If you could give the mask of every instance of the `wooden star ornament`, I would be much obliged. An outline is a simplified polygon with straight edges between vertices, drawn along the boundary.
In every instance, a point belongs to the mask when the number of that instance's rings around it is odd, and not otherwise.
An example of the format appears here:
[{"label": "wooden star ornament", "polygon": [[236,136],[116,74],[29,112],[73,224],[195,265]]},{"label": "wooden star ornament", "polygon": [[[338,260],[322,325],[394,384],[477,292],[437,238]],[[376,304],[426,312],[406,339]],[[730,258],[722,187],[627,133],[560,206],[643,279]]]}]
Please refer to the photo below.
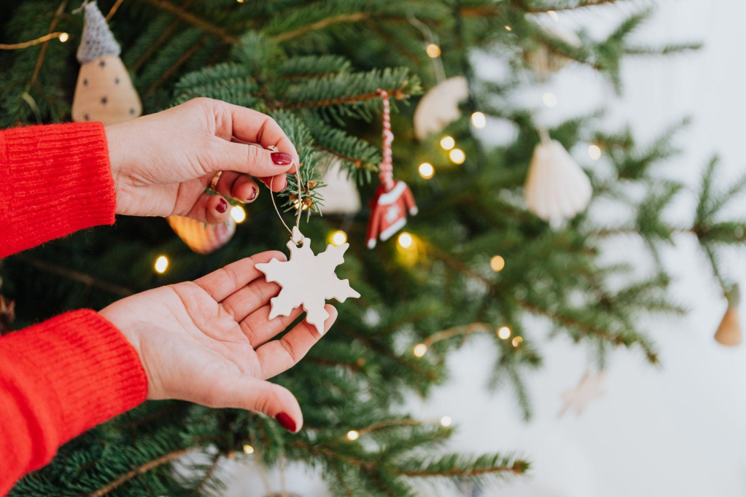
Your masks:
[{"label": "wooden star ornament", "polygon": [[339,280],[335,273],[335,268],[344,262],[343,256],[350,244],[345,243],[339,246],[328,245],[325,251],[316,256],[311,249],[311,240],[303,236],[297,227],[293,227],[291,240],[286,244],[290,251],[289,261],[284,262],[274,259],[267,263],[255,265],[257,269],[264,273],[267,281],[278,283],[282,289],[278,296],[271,299],[270,320],[278,316],[289,316],[292,310],[302,305],[306,314],[306,321],[315,327],[321,336],[324,332],[324,323],[329,315],[324,308],[326,300],[333,298],[342,303],[348,298],[359,298],[360,294],[351,288],[348,280]]},{"label": "wooden star ornament", "polygon": [[606,375],[606,371],[602,371],[597,374],[593,374],[587,371],[583,376],[579,384],[574,388],[567,391],[562,394],[562,398],[565,404],[557,416],[562,417],[568,410],[574,410],[577,415],[581,415],[592,399],[603,397],[605,393],[601,387]]}]

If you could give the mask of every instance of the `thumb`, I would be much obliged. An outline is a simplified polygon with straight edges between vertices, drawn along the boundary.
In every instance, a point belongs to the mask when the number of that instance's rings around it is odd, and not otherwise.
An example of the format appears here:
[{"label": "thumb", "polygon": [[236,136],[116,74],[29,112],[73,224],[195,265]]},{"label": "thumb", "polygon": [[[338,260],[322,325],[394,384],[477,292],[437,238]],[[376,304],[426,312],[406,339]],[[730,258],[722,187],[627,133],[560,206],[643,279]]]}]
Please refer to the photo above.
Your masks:
[{"label": "thumb", "polygon": [[212,393],[209,407],[226,408],[239,408],[263,413],[275,419],[284,428],[292,433],[298,432],[303,424],[303,417],[298,401],[292,393],[284,387],[266,381],[240,375],[227,381],[221,382]]},{"label": "thumb", "polygon": [[224,170],[228,170],[248,174],[255,177],[263,178],[293,172],[297,161],[294,156],[289,153],[264,149],[260,146],[241,143],[231,142],[215,137],[214,146],[208,148],[204,166],[211,171],[215,172]]}]

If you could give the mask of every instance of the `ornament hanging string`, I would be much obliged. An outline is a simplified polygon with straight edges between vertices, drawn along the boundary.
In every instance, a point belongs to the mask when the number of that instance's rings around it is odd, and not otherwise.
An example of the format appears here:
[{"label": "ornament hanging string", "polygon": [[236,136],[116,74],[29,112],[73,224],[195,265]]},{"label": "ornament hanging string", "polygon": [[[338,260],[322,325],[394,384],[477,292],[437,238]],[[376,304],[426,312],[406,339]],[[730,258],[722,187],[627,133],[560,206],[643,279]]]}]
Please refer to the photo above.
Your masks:
[{"label": "ornament hanging string", "polygon": [[390,117],[390,105],[388,93],[382,89],[378,89],[377,92],[381,97],[383,102],[383,142],[382,150],[383,159],[380,165],[379,179],[385,188],[386,192],[391,191],[395,184],[393,177],[392,144],[394,136],[391,130]]},{"label": "ornament hanging string", "polygon": [[[301,177],[299,171],[301,165],[296,164],[295,174],[297,182],[298,188],[297,211],[295,227],[300,231],[300,221],[302,213],[302,196]],[[284,220],[275,200],[274,195],[273,187],[274,175],[270,181],[269,188],[270,186],[270,195],[272,202],[274,208],[283,225],[290,234],[292,240],[293,231]],[[295,239],[293,241],[297,243]]]}]

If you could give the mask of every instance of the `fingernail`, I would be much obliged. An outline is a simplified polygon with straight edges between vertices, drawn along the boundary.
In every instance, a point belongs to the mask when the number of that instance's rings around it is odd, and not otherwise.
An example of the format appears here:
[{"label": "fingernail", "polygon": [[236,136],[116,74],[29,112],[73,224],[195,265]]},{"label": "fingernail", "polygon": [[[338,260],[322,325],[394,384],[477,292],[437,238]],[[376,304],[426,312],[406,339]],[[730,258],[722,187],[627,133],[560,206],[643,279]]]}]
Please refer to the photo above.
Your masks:
[{"label": "fingernail", "polygon": [[228,205],[227,201],[225,199],[221,198],[216,208],[217,211],[222,214],[223,213],[227,211]]},{"label": "fingernail", "polygon": [[271,153],[271,158],[274,164],[277,165],[284,166],[292,164],[293,160],[292,156],[290,154],[278,152]]},{"label": "fingernail", "polygon": [[277,414],[275,418],[276,420],[283,428],[292,433],[295,433],[296,429],[296,424],[292,418],[287,414],[283,412]]},{"label": "fingernail", "polygon": [[257,196],[258,192],[259,191],[255,188],[253,186],[250,194],[247,199],[247,202],[251,202],[255,200]]}]

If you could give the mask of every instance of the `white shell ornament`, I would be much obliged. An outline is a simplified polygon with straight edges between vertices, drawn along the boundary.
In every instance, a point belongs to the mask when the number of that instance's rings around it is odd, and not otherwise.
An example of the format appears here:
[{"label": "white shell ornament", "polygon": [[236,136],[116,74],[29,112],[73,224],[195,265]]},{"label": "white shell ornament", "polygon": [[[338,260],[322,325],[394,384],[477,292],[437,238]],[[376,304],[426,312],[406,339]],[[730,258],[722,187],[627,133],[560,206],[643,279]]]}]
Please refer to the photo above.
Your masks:
[{"label": "white shell ornament", "polygon": [[302,305],[307,314],[306,321],[315,327],[321,336],[324,332],[324,323],[330,314],[324,309],[326,299],[335,299],[342,303],[348,298],[359,298],[360,294],[351,288],[348,280],[339,280],[335,273],[335,268],[344,262],[343,254],[350,245],[346,243],[339,246],[328,245],[325,251],[316,256],[311,249],[311,240],[303,236],[296,225],[292,230],[292,239],[286,244],[290,251],[289,261],[284,262],[274,259],[267,263],[255,265],[257,269],[266,275],[266,281],[278,283],[282,289],[278,296],[271,299],[271,308],[269,319],[273,319],[278,316],[289,316],[292,310]]},{"label": "white shell ornament", "polygon": [[542,219],[555,225],[565,220],[573,217],[587,207],[592,197],[592,188],[589,178],[560,143],[555,140],[541,142],[534,151],[524,189],[524,196],[528,209]]},{"label": "white shell ornament", "polygon": [[420,101],[415,111],[414,122],[415,135],[420,140],[426,139],[429,134],[441,132],[448,124],[458,119],[461,115],[458,106],[460,102],[468,98],[469,93],[467,79],[463,76],[457,76],[445,80],[428,91]]}]

